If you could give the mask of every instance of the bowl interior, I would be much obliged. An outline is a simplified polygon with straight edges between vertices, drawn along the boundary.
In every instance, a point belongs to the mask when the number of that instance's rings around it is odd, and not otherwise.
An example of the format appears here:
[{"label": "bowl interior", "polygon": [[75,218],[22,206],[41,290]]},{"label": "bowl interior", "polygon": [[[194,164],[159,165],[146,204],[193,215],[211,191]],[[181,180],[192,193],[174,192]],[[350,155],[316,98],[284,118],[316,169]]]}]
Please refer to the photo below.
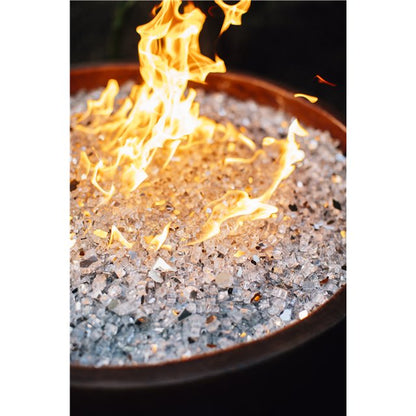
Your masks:
[{"label": "bowl interior", "polygon": [[[95,367],[71,365],[71,386],[78,387],[121,389],[128,388],[144,388],[167,385],[204,378],[244,368],[269,359],[276,358],[316,337],[335,325],[345,318],[346,298],[346,290],[345,285],[324,304],[309,315],[307,319],[293,323],[276,332],[261,339],[222,350],[204,354],[187,359],[158,364],[137,365],[125,367]],[[225,73],[227,74],[210,74],[206,84],[197,86],[209,90],[221,91],[240,99],[252,99],[261,104],[281,109],[298,118],[303,125],[329,131],[332,136],[339,140],[341,149],[346,153],[346,129],[343,124],[318,106],[301,99],[295,98],[293,94],[271,83],[241,74]],[[88,90],[105,86],[109,78],[114,78],[121,84],[129,80],[140,80],[137,64],[108,64],[94,67],[79,67],[71,70],[70,83],[70,91],[72,95],[82,88]]]}]

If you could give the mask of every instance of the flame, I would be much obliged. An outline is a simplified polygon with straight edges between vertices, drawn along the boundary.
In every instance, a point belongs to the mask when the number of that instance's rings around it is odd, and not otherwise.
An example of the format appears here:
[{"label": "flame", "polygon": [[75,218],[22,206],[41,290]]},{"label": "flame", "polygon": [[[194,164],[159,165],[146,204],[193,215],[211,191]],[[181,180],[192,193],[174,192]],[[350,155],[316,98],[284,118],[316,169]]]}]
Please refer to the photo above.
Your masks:
[{"label": "flame", "polygon": [[[266,147],[273,146],[278,148],[279,154],[269,186],[260,196],[251,197],[246,190],[230,189],[222,196],[208,205],[211,214],[202,228],[198,238],[188,244],[199,243],[219,233],[223,222],[239,216],[239,224],[247,220],[265,219],[277,212],[277,208],[267,203],[282,180],[286,178],[304,156],[295,140],[295,135],[306,135],[296,119],[290,126],[287,138],[283,140],[265,137],[259,149],[256,143],[244,134],[244,129],[238,129],[230,123],[223,125],[205,117],[199,116],[199,105],[195,100],[196,90],[187,86],[189,81],[203,83],[210,72],[226,72],[225,63],[216,55],[214,60],[201,53],[198,39],[206,18],[204,14],[189,1],[180,12],[181,0],[164,0],[152,10],[153,20],[136,28],[140,38],[138,46],[139,63],[142,82],[133,86],[127,98],[120,102],[116,99],[119,92],[118,83],[111,78],[98,100],[88,100],[86,113],[76,115],[73,120],[72,128],[92,143],[92,152],[81,151],[79,161],[79,180],[90,179],[91,184],[104,196],[104,204],[116,193],[131,195],[155,174],[166,168],[177,153],[184,155],[193,147],[202,143],[212,146],[219,142],[228,143],[230,151],[242,146],[253,154],[249,157],[226,157],[223,165],[250,164],[268,153]],[[250,7],[250,0],[242,0],[231,6],[220,0],[214,0],[224,13],[224,19],[220,34],[224,33],[231,25],[241,25],[241,17]],[[162,246],[170,250],[172,246],[164,245],[171,222],[169,222],[160,234],[144,237],[150,249],[159,250]],[[129,248],[133,245],[125,239],[113,224],[108,245],[116,241]],[[96,230],[95,235],[104,238],[104,233]],[[308,99],[315,98],[301,94],[296,94]],[[201,178],[195,175],[195,181],[200,182]],[[174,214],[179,215],[180,211],[175,209]],[[250,176],[249,184],[254,181]]]},{"label": "flame", "polygon": [[330,86],[334,87],[337,85],[326,80],[319,75],[315,75],[315,79],[316,77],[319,83],[321,83],[326,84]]},{"label": "flame", "polygon": [[105,231],[100,229],[96,229],[93,233],[95,235],[99,237],[104,239],[105,238],[107,237],[108,233]]},{"label": "flame", "polygon": [[[95,165],[83,155],[84,162],[93,172],[92,184],[109,199],[117,189],[129,193],[138,188],[148,177],[148,168],[158,152],[165,152],[165,167],[181,144],[190,145],[207,128],[198,116],[199,110],[198,105],[194,101],[196,90],[192,89],[185,93],[188,81],[203,82],[210,72],[225,72],[224,62],[217,56],[214,61],[200,53],[198,38],[206,16],[190,2],[186,5],[183,13],[178,12],[181,2],[177,0],[170,0],[161,3],[153,20],[136,28],[141,37],[138,47],[141,74],[143,83],[132,88],[129,96],[119,108],[115,108],[115,99],[119,91],[118,83],[114,80],[109,80],[106,88],[98,100],[88,100],[87,111],[77,119],[74,129],[87,135],[94,135],[102,138],[96,148],[99,160]],[[114,179],[109,190],[103,189],[96,177],[100,176],[105,180]],[[211,129],[211,133],[215,124],[211,121]]]},{"label": "flame", "polygon": [[250,6],[251,2],[250,0],[240,1],[234,5],[230,5],[226,4],[223,0],[215,0],[215,2],[223,11],[225,16],[221,30],[220,35],[228,29],[230,25],[241,25],[241,18],[243,14],[247,12]]},{"label": "flame", "polygon": [[[159,250],[163,245],[167,237],[171,223],[170,221],[163,229],[163,231],[159,234],[155,236],[146,236],[144,240],[148,243],[149,247],[155,251]],[[170,246],[167,245],[166,247],[168,250]]]},{"label": "flame", "polygon": [[[289,127],[287,138],[281,143],[281,156],[278,161],[278,165],[271,183],[264,193],[260,196],[256,198],[251,198],[246,191],[234,190],[227,191],[225,195],[217,200],[212,202],[209,206],[213,206],[211,214],[204,226],[200,237],[189,244],[191,245],[199,243],[216,235],[219,234],[222,223],[229,219],[239,216],[243,217],[239,221],[262,219],[267,218],[277,212],[277,208],[266,203],[270,198],[281,182],[291,174],[295,168],[295,164],[304,159],[304,153],[296,142],[295,135],[305,136],[309,133],[301,127],[296,118]],[[270,140],[266,140],[266,144],[270,144]]]},{"label": "flame", "polygon": [[111,229],[110,238],[108,244],[109,247],[113,242],[113,241],[117,241],[121,243],[124,246],[128,248],[131,248],[133,245],[133,243],[128,242],[114,224]]},{"label": "flame", "polygon": [[300,93],[296,93],[295,95],[294,93],[294,97],[302,97],[306,99],[312,103],[316,103],[318,100],[318,98],[314,96],[309,95]]},{"label": "flame", "polygon": [[83,179],[87,177],[90,171],[91,165],[91,164],[85,152],[86,151],[82,151],[80,155],[79,169],[80,175],[80,179]]},{"label": "flame", "polygon": [[263,149],[259,149],[249,158],[229,157],[225,158],[225,164],[241,163],[246,164],[250,164],[260,156],[264,154],[265,153]]}]

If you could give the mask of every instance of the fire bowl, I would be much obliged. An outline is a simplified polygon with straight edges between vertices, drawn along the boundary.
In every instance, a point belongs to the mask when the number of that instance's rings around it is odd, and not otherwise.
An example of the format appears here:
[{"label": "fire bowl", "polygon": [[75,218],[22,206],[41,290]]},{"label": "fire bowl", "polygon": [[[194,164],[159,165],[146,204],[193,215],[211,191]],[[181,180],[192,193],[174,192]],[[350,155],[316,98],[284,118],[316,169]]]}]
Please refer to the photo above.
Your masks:
[{"label": "fire bowl", "polygon": [[[346,314],[346,287],[344,286],[327,301],[311,313],[307,318],[293,323],[276,332],[259,339],[224,349],[198,355],[185,360],[177,360],[164,363],[122,366],[109,366],[97,367],[71,364],[71,386],[80,389],[86,388],[123,390],[128,389],[143,389],[173,385],[210,378],[240,370],[273,360],[284,359],[285,354],[299,348],[343,321]],[[328,131],[333,137],[339,140],[341,150],[346,154],[346,128],[342,123],[316,105],[295,97],[289,92],[271,83],[246,75],[231,73],[224,74],[210,74],[207,79],[207,84],[197,86],[210,91],[220,91],[242,100],[252,99],[258,103],[280,109],[298,118],[302,125]],[[70,91],[72,95],[82,89],[89,90],[100,87],[104,87],[110,78],[116,79],[120,85],[131,80],[138,82],[140,78],[137,62],[133,64],[105,64],[97,66],[79,66],[71,70],[70,79]]]}]

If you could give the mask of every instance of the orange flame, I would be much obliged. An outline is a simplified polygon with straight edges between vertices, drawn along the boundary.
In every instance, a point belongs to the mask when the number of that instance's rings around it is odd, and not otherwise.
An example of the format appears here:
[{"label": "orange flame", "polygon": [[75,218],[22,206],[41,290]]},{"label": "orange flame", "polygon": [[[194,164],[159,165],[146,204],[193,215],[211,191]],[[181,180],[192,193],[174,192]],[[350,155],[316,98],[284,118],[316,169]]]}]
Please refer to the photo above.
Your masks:
[{"label": "orange flame", "polygon": [[326,84],[330,86],[334,87],[337,85],[326,80],[319,75],[315,75],[315,79],[316,77],[319,83],[321,83]]}]

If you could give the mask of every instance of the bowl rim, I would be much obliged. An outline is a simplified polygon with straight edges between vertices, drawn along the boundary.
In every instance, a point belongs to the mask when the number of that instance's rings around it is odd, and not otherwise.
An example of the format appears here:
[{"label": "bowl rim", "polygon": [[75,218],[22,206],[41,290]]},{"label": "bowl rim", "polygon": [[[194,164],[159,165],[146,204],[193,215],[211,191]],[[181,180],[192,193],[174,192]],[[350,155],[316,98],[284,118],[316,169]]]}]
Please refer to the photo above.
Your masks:
[{"label": "bowl rim", "polygon": [[[222,349],[218,349],[193,356],[189,358],[172,360],[159,363],[137,364],[126,366],[87,366],[74,363],[70,363],[70,383],[72,388],[103,389],[143,389],[173,385],[210,378],[256,365],[272,359],[283,359],[285,354],[305,344],[340,323],[346,316],[346,284],[303,320],[297,320],[282,328],[261,338]],[[224,90],[231,95],[242,96],[249,94],[266,94],[266,103],[291,113],[313,114],[305,125],[321,129],[322,123],[327,124],[327,129],[332,135],[340,140],[340,147],[346,154],[346,126],[329,113],[314,104],[295,98],[291,92],[272,83],[246,74],[228,72],[223,74],[210,74],[207,79],[207,83],[201,87],[210,90]],[[96,88],[103,85],[103,79],[116,78],[120,83],[139,76],[138,63],[118,63],[80,64],[72,67],[70,72],[71,94],[82,88],[83,83],[87,83],[86,89]],[[231,88],[240,84],[249,89],[247,90]]]}]

